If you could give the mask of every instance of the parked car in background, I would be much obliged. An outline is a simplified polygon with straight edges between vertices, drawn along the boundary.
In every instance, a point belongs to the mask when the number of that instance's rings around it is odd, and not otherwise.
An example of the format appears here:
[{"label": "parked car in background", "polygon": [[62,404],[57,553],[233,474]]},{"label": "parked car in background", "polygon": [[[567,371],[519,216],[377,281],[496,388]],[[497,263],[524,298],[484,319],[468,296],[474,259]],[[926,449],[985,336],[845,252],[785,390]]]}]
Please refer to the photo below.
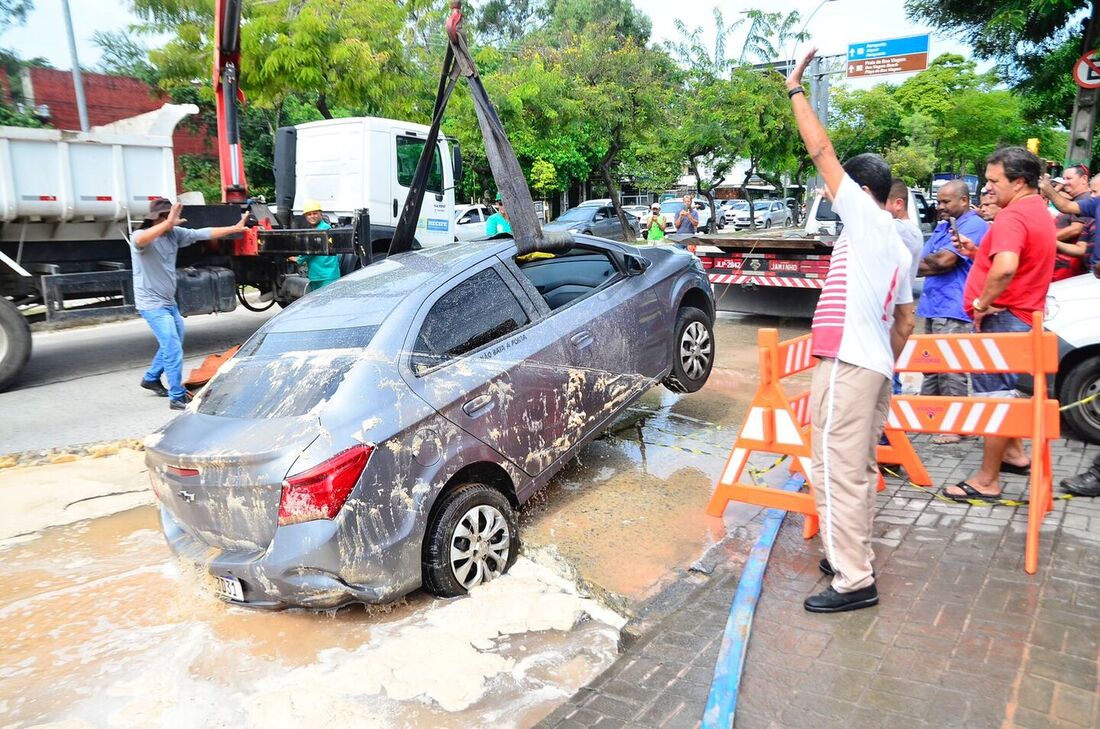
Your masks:
[{"label": "parked car in background", "polygon": [[[1044,327],[1058,336],[1059,367],[1056,376],[1050,379],[1051,393],[1064,406],[1079,402],[1100,393],[1100,329],[1097,325],[1097,311],[1100,311],[1100,281],[1091,274],[1084,274],[1052,283],[1048,291]],[[1081,439],[1100,444],[1100,398],[1065,410],[1063,416],[1066,423]]]},{"label": "parked car in background", "polygon": [[[556,219],[544,225],[544,229],[562,231],[574,234],[589,235],[616,240],[623,240],[623,231],[618,217],[611,206],[582,205],[566,211]],[[640,223],[632,216],[628,216],[628,222],[633,230],[633,234],[627,242],[632,242],[640,236]]]},{"label": "parked car in background", "polygon": [[751,226],[748,205],[736,211],[732,220],[732,225],[739,230],[752,227],[757,228],[769,229],[773,227],[789,226],[793,218],[793,214],[783,201],[768,199],[764,199],[753,202],[753,222]]},{"label": "parked car in background", "polygon": [[657,381],[677,392],[697,391],[708,379],[715,353],[712,325],[716,305],[698,258],[674,245],[641,249],[583,235],[532,260],[518,255],[515,241],[503,239],[424,249],[387,257],[299,300],[263,325],[197,396],[185,412],[146,440],[146,461],[169,548],[212,578],[222,599],[251,607],[331,609],[348,603],[388,603],[422,586],[438,596],[457,596],[508,571],[520,545],[516,511]]},{"label": "parked car in background", "polygon": [[[665,219],[665,228],[667,234],[675,233],[675,217],[684,206],[682,199],[670,199],[661,202],[661,213]],[[697,232],[704,233],[712,232],[710,221],[711,215],[709,205],[706,201],[694,200],[693,206],[698,216],[699,222],[699,227]]]},{"label": "parked car in background", "polygon": [[623,206],[623,210],[640,220],[650,214],[650,205],[630,205],[628,206]]},{"label": "parked car in background", "polygon": [[466,241],[485,237],[487,220],[494,212],[490,206],[478,204],[457,207],[455,213],[455,240]]},{"label": "parked car in background", "polygon": [[747,211],[749,205],[747,200],[738,199],[722,201],[722,212],[726,225],[733,225],[737,212],[742,210]]}]

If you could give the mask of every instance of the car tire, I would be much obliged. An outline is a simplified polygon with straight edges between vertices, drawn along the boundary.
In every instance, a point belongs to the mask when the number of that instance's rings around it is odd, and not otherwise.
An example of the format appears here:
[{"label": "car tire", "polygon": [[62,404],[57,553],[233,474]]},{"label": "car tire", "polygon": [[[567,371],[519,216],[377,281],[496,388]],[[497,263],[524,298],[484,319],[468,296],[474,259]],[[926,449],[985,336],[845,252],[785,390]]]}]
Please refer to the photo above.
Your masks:
[{"label": "car tire", "polygon": [[702,311],[690,306],[682,306],[678,312],[673,343],[673,359],[671,372],[663,381],[664,386],[676,393],[692,393],[698,391],[706,382],[712,369],[715,354],[714,337],[711,319]]},{"label": "car tire", "polygon": [[[482,483],[465,483],[444,493],[435,507],[425,535],[422,562],[422,576],[424,588],[438,597],[453,597],[465,594],[474,586],[503,575],[514,564],[519,550],[518,523],[510,502],[500,491]],[[471,540],[460,535],[460,528],[468,531],[473,527],[481,541]],[[452,559],[454,549],[468,551],[475,556],[468,559]]]},{"label": "car tire", "polygon": [[[1059,400],[1063,406],[1078,402],[1100,391],[1100,355],[1094,355],[1079,362],[1067,373],[1058,392]],[[1063,413],[1067,425],[1083,440],[1094,443],[1100,443],[1100,401],[1095,400],[1090,403],[1070,408]]]},{"label": "car tire", "polygon": [[5,298],[0,297],[0,391],[4,390],[16,377],[29,359],[32,341],[30,329],[26,319],[17,307]]}]

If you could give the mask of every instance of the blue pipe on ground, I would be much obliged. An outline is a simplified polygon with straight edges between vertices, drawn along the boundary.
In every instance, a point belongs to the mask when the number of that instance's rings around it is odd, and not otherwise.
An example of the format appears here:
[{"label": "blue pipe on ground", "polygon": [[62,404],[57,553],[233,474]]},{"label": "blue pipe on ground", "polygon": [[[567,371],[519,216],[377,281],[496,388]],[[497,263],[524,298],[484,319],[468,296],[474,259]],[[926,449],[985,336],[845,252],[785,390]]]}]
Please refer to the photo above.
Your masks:
[{"label": "blue pipe on ground", "polygon": [[[761,593],[764,574],[770,554],[782,522],[787,511],[773,508],[765,513],[764,527],[752,549],[740,577],[724,632],[708,700],[701,725],[702,729],[730,729],[734,722],[739,688],[755,610]],[[788,491],[798,491],[804,484],[804,477],[797,475],[790,478],[781,488]]]}]

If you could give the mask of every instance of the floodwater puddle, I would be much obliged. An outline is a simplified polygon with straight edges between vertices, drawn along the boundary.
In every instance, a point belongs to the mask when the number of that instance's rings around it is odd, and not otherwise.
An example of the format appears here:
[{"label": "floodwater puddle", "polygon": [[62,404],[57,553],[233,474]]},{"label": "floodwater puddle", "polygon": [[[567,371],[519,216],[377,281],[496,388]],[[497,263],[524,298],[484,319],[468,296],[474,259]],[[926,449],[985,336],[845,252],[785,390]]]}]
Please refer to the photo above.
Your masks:
[{"label": "floodwater puddle", "polygon": [[48,530],[37,540],[3,550],[5,591],[0,600],[0,712],[5,727],[29,727],[65,721],[65,727],[271,727],[311,725],[329,715],[351,725],[375,727],[530,726],[614,661],[622,618],[581,595],[551,566],[521,557],[510,574],[458,600],[436,600],[420,592],[388,609],[349,608],[333,613],[263,612],[226,605],[208,593],[202,577],[172,559],[160,535],[155,509],[144,507],[103,518]]}]

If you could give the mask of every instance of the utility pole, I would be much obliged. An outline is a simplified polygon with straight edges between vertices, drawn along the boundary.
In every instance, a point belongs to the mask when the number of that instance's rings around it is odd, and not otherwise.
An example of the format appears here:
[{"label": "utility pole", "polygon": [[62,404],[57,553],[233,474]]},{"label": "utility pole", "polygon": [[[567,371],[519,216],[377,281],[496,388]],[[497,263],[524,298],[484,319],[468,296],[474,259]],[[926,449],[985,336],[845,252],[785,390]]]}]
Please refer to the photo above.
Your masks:
[{"label": "utility pole", "polygon": [[[1100,106],[1100,90],[1079,88],[1069,128],[1070,132],[1068,148],[1065,161],[1067,167],[1076,164],[1086,164],[1092,159],[1094,137],[1098,116],[1098,106]],[[1081,49],[1082,54],[1096,50],[1100,43],[1100,0],[1092,0],[1092,14],[1086,29]]]},{"label": "utility pole", "polygon": [[[831,84],[829,76],[844,72],[833,69],[835,62],[839,59],[847,60],[846,54],[825,56],[815,56],[806,70],[810,78],[810,96],[811,106],[823,127],[828,128],[829,101]],[[818,174],[814,179],[813,184],[815,188],[824,188],[824,179]]]},{"label": "utility pole", "polygon": [[72,65],[72,73],[76,100],[81,128],[86,133],[89,129],[89,124],[81,72],[78,56],[69,4],[69,0],[61,0],[67,33]]}]

